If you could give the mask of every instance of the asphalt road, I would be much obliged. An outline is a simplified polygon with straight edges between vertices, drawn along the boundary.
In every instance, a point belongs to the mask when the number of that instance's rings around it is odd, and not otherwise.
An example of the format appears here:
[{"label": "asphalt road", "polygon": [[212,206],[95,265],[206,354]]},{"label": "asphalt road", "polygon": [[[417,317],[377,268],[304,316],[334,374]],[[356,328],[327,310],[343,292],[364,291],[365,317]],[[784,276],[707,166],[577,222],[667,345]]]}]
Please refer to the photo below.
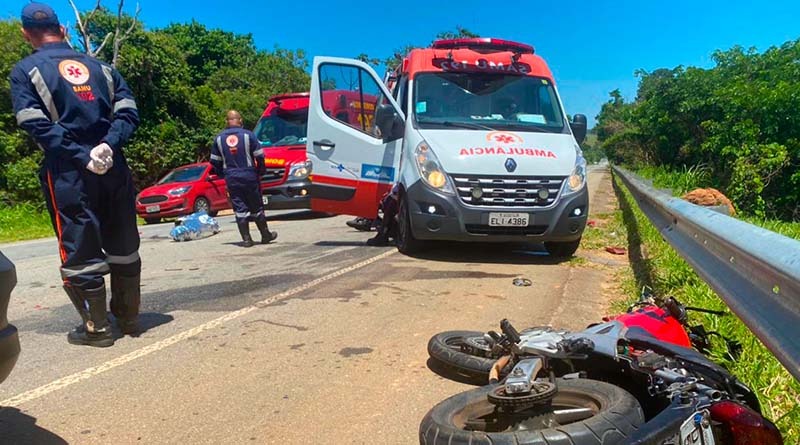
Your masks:
[{"label": "asphalt road", "polygon": [[[281,234],[274,244],[245,249],[238,246],[238,233],[230,217],[220,218],[224,232],[206,239],[177,244],[168,238],[169,224],[143,227],[141,252],[144,268],[142,320],[146,330],[139,338],[123,337],[112,348],[98,349],[67,345],[65,334],[79,319],[60,288],[54,240],[0,246],[16,265],[19,281],[9,312],[11,322],[19,328],[23,352],[11,376],[0,388],[0,443],[57,444],[61,443],[236,444],[247,443],[414,444],[421,419],[434,404],[470,386],[443,378],[428,367],[426,344],[431,335],[448,329],[496,329],[501,318],[508,318],[520,327],[547,324],[579,329],[605,313],[617,265],[581,250],[589,265],[554,261],[536,246],[442,244],[414,259],[390,249],[364,246],[369,235],[345,227],[346,217],[322,217],[306,212],[272,213],[270,226]],[[591,211],[607,212],[614,205],[608,174],[603,169],[590,173]],[[532,279],[532,287],[516,287],[511,283],[516,276]]]}]

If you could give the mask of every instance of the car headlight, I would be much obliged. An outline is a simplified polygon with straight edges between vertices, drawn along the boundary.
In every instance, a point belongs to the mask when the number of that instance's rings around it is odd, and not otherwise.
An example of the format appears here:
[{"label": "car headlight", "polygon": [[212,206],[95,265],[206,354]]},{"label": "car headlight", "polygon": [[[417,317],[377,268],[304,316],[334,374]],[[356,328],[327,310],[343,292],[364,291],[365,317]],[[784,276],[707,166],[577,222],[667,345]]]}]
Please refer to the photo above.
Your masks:
[{"label": "car headlight", "polygon": [[300,179],[308,177],[311,172],[311,165],[310,161],[306,161],[306,162],[295,164],[290,168],[289,176],[296,179]]},{"label": "car headlight", "polygon": [[168,194],[172,196],[180,196],[186,194],[191,188],[191,186],[182,186],[184,187],[179,187],[168,191]]},{"label": "car headlight", "polygon": [[576,157],[576,164],[574,169],[570,176],[567,179],[565,187],[565,194],[575,193],[583,189],[586,185],[586,169],[587,165],[586,160],[581,156]]},{"label": "car headlight", "polygon": [[414,154],[415,159],[420,175],[427,184],[435,189],[448,193],[454,193],[454,190],[444,170],[435,154],[427,143],[423,141],[416,148]]}]

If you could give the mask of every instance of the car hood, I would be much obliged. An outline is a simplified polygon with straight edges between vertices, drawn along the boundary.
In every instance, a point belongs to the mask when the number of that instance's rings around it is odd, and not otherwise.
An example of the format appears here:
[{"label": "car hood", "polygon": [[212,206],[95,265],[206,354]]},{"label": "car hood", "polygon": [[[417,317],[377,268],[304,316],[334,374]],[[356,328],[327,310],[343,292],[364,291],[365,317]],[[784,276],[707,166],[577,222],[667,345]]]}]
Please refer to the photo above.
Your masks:
[{"label": "car hood", "polygon": [[197,181],[191,182],[178,182],[163,184],[159,184],[151,186],[146,188],[140,192],[139,196],[166,195],[167,195],[170,190],[184,186],[188,186],[195,185]]},{"label": "car hood", "polygon": [[462,130],[420,130],[421,136],[428,142],[447,173],[468,174],[538,176],[568,176],[574,171],[577,152],[577,145],[572,135],[551,133]]}]

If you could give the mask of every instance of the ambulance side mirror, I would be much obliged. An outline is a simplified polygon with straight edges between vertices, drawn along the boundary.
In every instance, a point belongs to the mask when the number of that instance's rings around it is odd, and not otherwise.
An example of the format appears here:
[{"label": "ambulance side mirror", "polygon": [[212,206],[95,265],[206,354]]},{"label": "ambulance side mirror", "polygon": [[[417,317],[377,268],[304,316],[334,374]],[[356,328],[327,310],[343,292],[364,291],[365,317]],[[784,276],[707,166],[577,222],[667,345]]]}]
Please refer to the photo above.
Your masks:
[{"label": "ambulance side mirror", "polygon": [[585,115],[581,114],[576,114],[570,124],[571,129],[574,137],[579,144],[583,143],[586,137],[587,131],[587,119]]},{"label": "ambulance side mirror", "polygon": [[379,104],[375,113],[375,124],[383,138],[384,142],[392,141],[403,137],[405,123],[401,117],[390,104]]}]

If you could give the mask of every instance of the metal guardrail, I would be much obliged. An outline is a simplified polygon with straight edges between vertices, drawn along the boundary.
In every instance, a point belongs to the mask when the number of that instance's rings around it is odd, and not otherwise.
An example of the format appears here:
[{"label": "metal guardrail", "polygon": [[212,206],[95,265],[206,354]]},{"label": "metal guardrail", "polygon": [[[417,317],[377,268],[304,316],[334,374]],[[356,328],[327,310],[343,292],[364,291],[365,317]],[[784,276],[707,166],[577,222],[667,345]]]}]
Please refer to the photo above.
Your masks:
[{"label": "metal guardrail", "polygon": [[800,380],[800,241],[760,228],[706,208],[695,205],[657,189],[638,176],[614,165],[613,170],[631,192],[641,209],[668,242],[693,268],[698,274],[727,304],[731,309],[766,346],[795,378]]}]

